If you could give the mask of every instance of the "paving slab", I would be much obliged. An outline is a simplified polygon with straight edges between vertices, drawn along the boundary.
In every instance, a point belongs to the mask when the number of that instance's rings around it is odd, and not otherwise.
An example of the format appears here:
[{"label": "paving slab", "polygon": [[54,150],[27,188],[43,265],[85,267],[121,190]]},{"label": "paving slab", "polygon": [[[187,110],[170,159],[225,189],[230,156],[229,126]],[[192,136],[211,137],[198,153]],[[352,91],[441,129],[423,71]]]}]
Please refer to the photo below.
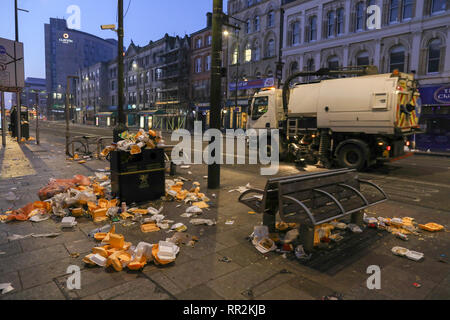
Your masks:
[{"label": "paving slab", "polygon": [[0,296],[0,299],[5,300],[65,300],[65,297],[60,290],[56,284],[52,281],[39,286],[38,286],[15,293],[13,292],[4,296]]}]

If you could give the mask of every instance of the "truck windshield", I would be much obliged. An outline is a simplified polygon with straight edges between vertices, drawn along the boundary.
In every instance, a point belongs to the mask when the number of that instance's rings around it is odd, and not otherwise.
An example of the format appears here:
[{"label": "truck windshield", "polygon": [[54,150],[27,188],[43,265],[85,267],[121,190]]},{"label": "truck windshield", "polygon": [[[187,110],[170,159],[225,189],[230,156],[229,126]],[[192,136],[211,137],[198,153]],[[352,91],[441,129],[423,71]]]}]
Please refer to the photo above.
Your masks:
[{"label": "truck windshield", "polygon": [[253,102],[252,115],[252,120],[256,120],[258,119],[264,114],[268,111],[268,96],[264,96],[260,97],[256,97]]}]

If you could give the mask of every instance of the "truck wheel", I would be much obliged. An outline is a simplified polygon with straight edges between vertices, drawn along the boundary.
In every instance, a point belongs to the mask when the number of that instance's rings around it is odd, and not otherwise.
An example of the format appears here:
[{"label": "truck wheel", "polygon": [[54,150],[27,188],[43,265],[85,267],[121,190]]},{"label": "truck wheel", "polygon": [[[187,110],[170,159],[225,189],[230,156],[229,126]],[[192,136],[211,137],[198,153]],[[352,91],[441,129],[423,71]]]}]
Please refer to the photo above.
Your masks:
[{"label": "truck wheel", "polygon": [[349,144],[342,147],[339,152],[338,157],[339,165],[346,168],[355,169],[359,171],[365,167],[365,158],[364,153],[361,148],[353,144]]}]

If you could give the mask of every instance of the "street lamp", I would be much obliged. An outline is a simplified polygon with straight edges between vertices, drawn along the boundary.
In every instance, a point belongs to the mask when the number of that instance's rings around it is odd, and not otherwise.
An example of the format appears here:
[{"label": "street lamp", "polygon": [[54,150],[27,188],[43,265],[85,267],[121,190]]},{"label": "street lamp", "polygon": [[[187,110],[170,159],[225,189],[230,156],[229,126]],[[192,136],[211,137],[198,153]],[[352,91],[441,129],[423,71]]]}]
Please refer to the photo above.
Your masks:
[{"label": "street lamp", "polygon": [[79,77],[78,76],[74,76],[71,75],[67,76],[66,95],[65,103],[66,102],[65,108],[66,128],[65,139],[66,137],[66,155],[69,155],[68,145],[69,143],[69,101],[70,83],[70,79],[79,79]]},{"label": "street lamp", "polygon": [[102,25],[101,28],[103,30],[111,30],[117,33],[118,39],[118,71],[117,75],[118,89],[118,122],[116,126],[113,131],[113,136],[114,142],[118,142],[120,139],[119,134],[127,130],[125,123],[125,116],[123,108],[124,100],[124,85],[123,81],[124,77],[124,63],[123,40],[124,35],[123,18],[123,0],[118,0],[118,27],[116,30],[115,25],[111,24],[107,25]]}]

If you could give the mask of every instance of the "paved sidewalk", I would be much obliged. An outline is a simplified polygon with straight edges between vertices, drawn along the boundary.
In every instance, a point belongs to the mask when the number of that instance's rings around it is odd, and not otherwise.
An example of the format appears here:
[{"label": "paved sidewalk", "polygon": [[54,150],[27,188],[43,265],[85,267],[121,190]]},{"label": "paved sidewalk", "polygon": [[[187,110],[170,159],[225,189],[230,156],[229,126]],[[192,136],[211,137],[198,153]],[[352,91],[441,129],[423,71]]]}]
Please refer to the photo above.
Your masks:
[{"label": "paved sidewalk", "polygon": [[[450,234],[445,231],[434,234],[425,234],[421,237],[410,237],[409,241],[405,242],[389,234],[367,247],[364,254],[338,272],[331,275],[306,267],[275,252],[265,255],[258,252],[246,238],[261,221],[261,216],[248,213],[248,209],[237,202],[238,192],[230,190],[248,183],[256,187],[264,187],[266,178],[249,173],[236,174],[232,166],[222,166],[222,186],[220,190],[207,190],[206,181],[207,165],[195,165],[188,169],[178,169],[178,175],[191,180],[185,183],[189,188],[192,181],[200,181],[202,191],[213,201],[210,210],[205,210],[201,218],[216,219],[217,226],[196,226],[189,224],[189,218],[180,218],[186,206],[177,207],[178,202],[165,202],[163,214],[169,219],[184,223],[188,228],[187,233],[198,236],[200,240],[193,248],[182,246],[174,264],[161,267],[149,263],[141,272],[109,272],[102,268],[87,268],[81,260],[97,243],[86,235],[93,229],[100,226],[85,218],[78,218],[78,225],[71,230],[61,231],[59,219],[50,219],[41,223],[25,222],[13,222],[0,225],[0,283],[11,282],[15,290],[5,295],[0,295],[0,299],[174,299],[320,299],[324,296],[336,293],[343,295],[343,299],[450,299],[450,269],[448,263],[438,262],[440,255],[450,253]],[[108,162],[93,160],[81,165],[76,162],[66,161],[63,147],[43,141],[40,146],[28,143],[19,147],[8,140],[10,150],[0,149],[0,207],[4,210],[10,207],[18,208],[29,202],[37,200],[37,191],[51,178],[69,178],[76,174],[92,175],[96,169],[108,167]],[[417,219],[433,221],[449,226],[449,213],[390,201],[369,209],[371,213],[387,217],[400,217],[409,216]],[[165,231],[143,234],[138,226],[124,227],[118,223],[117,232],[122,234],[135,245],[141,241],[155,243],[169,236]],[[415,262],[392,255],[390,250],[394,246],[402,246],[425,253],[425,261]],[[81,269],[81,290],[69,291],[66,286],[67,268],[71,265],[78,265]],[[365,272],[370,265],[381,266],[381,290],[369,290],[365,284],[369,275]],[[6,238],[12,234],[47,233],[47,232],[64,232],[56,238],[33,238],[11,241]],[[7,167],[13,160],[29,164],[33,171],[24,171],[18,167]],[[17,194],[18,200],[11,202],[1,196],[11,191]],[[7,158],[12,149],[17,158]],[[224,257],[230,258],[230,263],[219,261]],[[70,253],[79,253],[80,257],[72,258]],[[422,284],[419,289],[412,285],[416,282]],[[231,226],[224,223],[228,220],[234,220]],[[245,294],[249,289],[254,293],[250,296]],[[152,204],[159,208],[158,201]],[[288,272],[279,272],[285,268]]]}]

